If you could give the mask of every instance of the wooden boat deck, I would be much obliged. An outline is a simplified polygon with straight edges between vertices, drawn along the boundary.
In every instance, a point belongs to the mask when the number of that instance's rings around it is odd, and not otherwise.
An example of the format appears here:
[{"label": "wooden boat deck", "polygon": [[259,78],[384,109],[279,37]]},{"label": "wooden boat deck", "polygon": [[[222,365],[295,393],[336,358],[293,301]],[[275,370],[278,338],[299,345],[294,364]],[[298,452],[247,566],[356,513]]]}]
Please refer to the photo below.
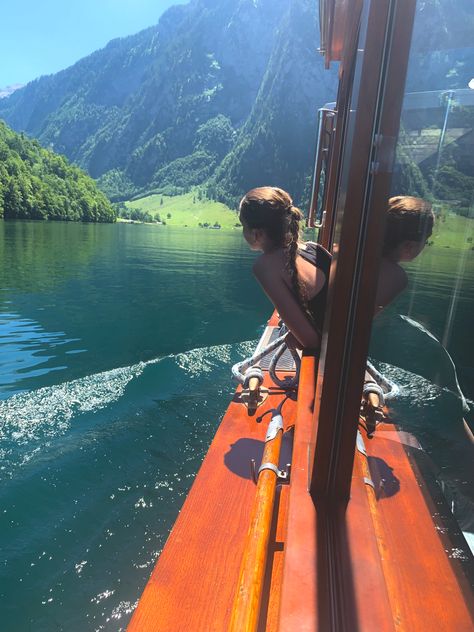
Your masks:
[{"label": "wooden boat deck", "polygon": [[[331,630],[370,631],[407,631],[468,632],[474,628],[470,586],[459,561],[449,554],[450,543],[441,522],[436,520],[437,510],[409,453],[416,444],[411,436],[396,430],[392,424],[380,424],[373,439],[364,439],[366,456],[357,450],[354,466],[350,500],[343,518],[335,516],[333,522],[327,508],[322,507],[319,516],[307,491],[308,467],[307,453],[311,446],[313,418],[312,412],[300,407],[297,418],[292,466],[292,483],[289,492],[289,508],[279,629],[311,632]],[[342,583],[345,608],[338,608],[338,603],[331,605],[331,582]],[[329,557],[337,559],[339,566],[336,570],[329,568]],[[367,483],[366,478],[372,479],[374,487]]]},{"label": "wooden boat deck", "polygon": [[[259,466],[266,432],[271,415],[266,415],[261,423],[256,422],[257,416],[276,407],[285,396],[284,392],[273,385],[266,372],[263,386],[270,389],[269,396],[253,417],[249,416],[246,408],[239,400],[240,386],[229,407],[212,442],[194,483],[143,594],[128,628],[129,632],[222,631],[228,627],[256,487],[251,476],[250,461],[253,457]],[[287,486],[282,486],[278,495],[267,566],[273,587],[281,586],[287,493]],[[279,598],[279,590],[267,588],[262,609],[262,630],[276,630]],[[290,461],[292,432],[288,431],[295,422],[296,403],[288,398],[283,407],[285,431],[283,439],[281,467]],[[270,325],[277,325],[274,319]]]},{"label": "wooden boat deck", "polygon": [[[459,564],[446,553],[447,542],[433,518],[435,510],[417,477],[417,469],[406,448],[406,437],[389,424],[381,424],[372,440],[365,439],[366,455],[358,451],[354,464],[351,498],[345,514],[323,507],[318,513],[308,492],[309,454],[313,440],[314,390],[317,362],[313,356],[303,357],[298,402],[287,400],[283,408],[285,434],[280,468],[288,462],[293,442],[291,486],[282,485],[276,502],[267,570],[266,586],[259,624],[259,631],[296,630],[300,632],[343,630],[370,632],[427,630],[467,632],[473,629],[472,613],[468,610],[469,588]],[[270,414],[259,425],[255,417],[278,406],[284,396],[281,390],[270,385],[267,373],[264,385],[270,389],[269,397],[252,418],[239,400],[239,388],[225,415],[145,590],[128,628],[129,632],[225,631],[228,627],[256,487],[250,474],[250,458],[260,461]],[[343,606],[332,599],[334,584],[344,597]],[[374,488],[364,480],[372,477]]]}]

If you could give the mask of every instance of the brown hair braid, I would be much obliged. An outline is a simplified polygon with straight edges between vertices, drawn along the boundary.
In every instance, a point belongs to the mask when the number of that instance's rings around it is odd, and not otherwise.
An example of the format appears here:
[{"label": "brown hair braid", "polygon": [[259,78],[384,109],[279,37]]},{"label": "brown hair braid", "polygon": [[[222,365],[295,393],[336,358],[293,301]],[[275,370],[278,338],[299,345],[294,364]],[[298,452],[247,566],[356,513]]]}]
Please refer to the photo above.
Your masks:
[{"label": "brown hair braid", "polygon": [[289,211],[290,217],[289,221],[288,242],[286,248],[286,258],[287,256],[286,268],[291,280],[293,290],[306,312],[307,306],[306,296],[304,288],[299,278],[296,265],[296,260],[300,231],[299,223],[303,216],[301,212],[298,208],[291,205]]},{"label": "brown hair braid", "polygon": [[293,290],[300,304],[312,323],[314,319],[308,309],[304,288],[298,276],[296,261],[300,231],[300,222],[303,218],[301,211],[294,205],[291,196],[285,191],[276,187],[259,187],[251,190],[242,198],[239,208],[241,218],[249,228],[264,230],[267,236],[274,244],[276,248],[284,248],[286,255],[286,269],[290,277]]}]

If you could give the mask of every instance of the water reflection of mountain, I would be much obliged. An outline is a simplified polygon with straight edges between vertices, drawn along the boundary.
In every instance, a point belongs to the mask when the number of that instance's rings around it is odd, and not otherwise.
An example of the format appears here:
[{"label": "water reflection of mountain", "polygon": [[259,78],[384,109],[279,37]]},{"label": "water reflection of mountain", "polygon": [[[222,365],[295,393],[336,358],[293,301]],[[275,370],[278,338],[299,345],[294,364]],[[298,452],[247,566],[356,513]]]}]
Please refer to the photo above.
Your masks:
[{"label": "water reflection of mountain", "polygon": [[[193,348],[238,341],[257,334],[271,307],[251,275],[251,254],[238,233],[229,231],[205,231],[154,226],[103,225],[14,222],[1,225],[7,238],[0,240],[0,277],[5,301],[0,310],[4,323],[3,331],[12,350],[25,364],[12,365],[3,383],[13,384],[10,388],[31,390],[65,381]],[[28,323],[30,338],[20,340],[18,336],[19,321]],[[32,374],[35,370],[42,370],[41,376]]]},{"label": "water reflection of mountain", "polygon": [[54,287],[73,276],[80,276],[100,249],[106,247],[112,236],[113,226],[62,222],[49,223],[32,221],[9,221],[0,223],[0,287],[16,292],[41,292]]}]

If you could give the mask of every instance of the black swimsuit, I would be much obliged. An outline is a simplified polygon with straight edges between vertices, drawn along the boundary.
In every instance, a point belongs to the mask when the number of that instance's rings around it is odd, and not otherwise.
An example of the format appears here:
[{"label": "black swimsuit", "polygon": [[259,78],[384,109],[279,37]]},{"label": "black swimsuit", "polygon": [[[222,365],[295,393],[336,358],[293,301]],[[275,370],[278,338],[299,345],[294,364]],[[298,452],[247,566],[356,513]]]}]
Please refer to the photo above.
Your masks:
[{"label": "black swimsuit", "polygon": [[308,301],[308,309],[312,316],[314,324],[320,334],[323,327],[326,303],[330,268],[332,258],[330,253],[322,246],[313,242],[307,242],[304,248],[298,248],[298,254],[324,273],[325,277],[324,285],[321,289],[313,298]]}]

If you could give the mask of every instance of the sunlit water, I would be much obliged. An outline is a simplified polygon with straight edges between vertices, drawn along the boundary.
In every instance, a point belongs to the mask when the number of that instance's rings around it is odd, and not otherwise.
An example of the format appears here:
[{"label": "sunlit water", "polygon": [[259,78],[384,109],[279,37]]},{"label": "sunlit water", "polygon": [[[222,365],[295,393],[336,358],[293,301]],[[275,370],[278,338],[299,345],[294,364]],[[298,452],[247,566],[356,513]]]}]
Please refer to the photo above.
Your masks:
[{"label": "sunlit water", "polygon": [[[250,274],[252,258],[239,233],[131,225],[99,226],[23,222],[0,223],[0,443],[1,469],[0,508],[2,632],[67,630],[71,632],[124,629],[233,391],[229,366],[249,353],[271,308]],[[401,385],[401,396],[393,406],[394,413],[416,432],[448,478],[462,488],[466,487],[465,445],[458,430],[463,408],[447,377],[431,376],[432,356],[418,353],[414,364],[408,352],[394,361],[397,344],[383,333],[389,325],[381,319],[373,343],[374,362]],[[430,312],[436,335],[436,312],[446,311],[448,284],[441,275],[430,274],[419,291],[431,296],[436,306]],[[468,400],[473,398],[471,361],[461,339],[452,341],[450,351],[459,364],[459,380]],[[398,308],[416,319],[420,310],[410,310],[406,299],[392,309],[391,328]],[[472,263],[466,285],[469,314],[474,304]],[[459,334],[464,324],[464,307],[457,310],[454,330]],[[415,350],[421,341],[415,335],[411,344]],[[453,455],[441,448],[448,440]]]},{"label": "sunlit water", "polygon": [[270,307],[250,275],[252,256],[237,232],[192,231],[143,226],[92,226],[19,222],[0,224],[1,305],[0,310],[1,527],[2,556],[1,573],[2,632],[119,629],[126,624],[233,391],[228,365],[247,355],[253,344],[244,341],[257,339]]}]

